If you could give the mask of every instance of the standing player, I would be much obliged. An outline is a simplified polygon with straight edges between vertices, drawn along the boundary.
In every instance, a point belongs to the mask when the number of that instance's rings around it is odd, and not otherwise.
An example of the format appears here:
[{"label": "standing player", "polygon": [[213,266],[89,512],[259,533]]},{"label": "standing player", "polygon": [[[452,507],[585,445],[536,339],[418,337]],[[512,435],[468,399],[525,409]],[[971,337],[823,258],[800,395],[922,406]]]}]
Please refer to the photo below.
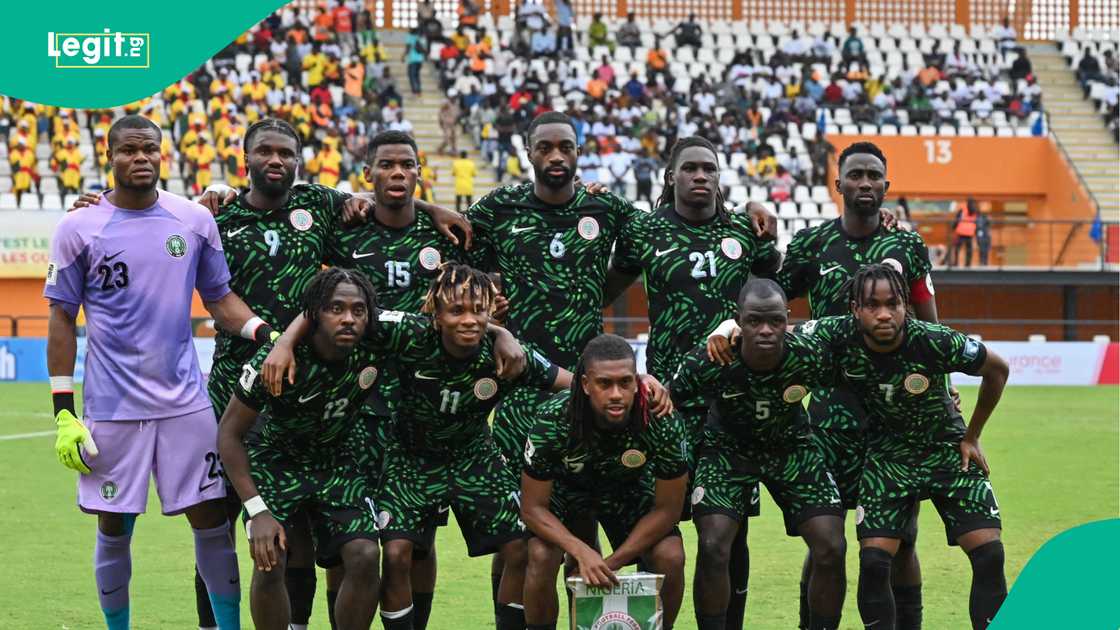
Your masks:
[{"label": "standing player", "polygon": [[[677,525],[687,485],[687,442],[682,421],[676,413],[661,418],[652,413],[646,388],[638,381],[633,350],[627,341],[615,335],[601,335],[587,343],[569,391],[552,397],[539,410],[539,419],[525,442],[522,480],[521,517],[534,536],[529,539],[529,558],[525,591],[525,617],[529,630],[555,630],[558,613],[556,578],[566,552],[578,562],[581,578],[596,587],[618,583],[614,573],[640,559],[651,570],[663,575],[664,627],[671,630],[681,604],[684,586],[684,550]],[[573,534],[572,523],[592,514],[603,526],[615,552],[603,559],[591,540]]]},{"label": "standing player", "polygon": [[[664,188],[653,213],[642,213],[624,226],[616,244],[608,279],[606,304],[614,301],[640,272],[647,297],[650,326],[647,360],[650,373],[666,384],[685,354],[704,340],[707,332],[724,319],[735,316],[738,293],[751,274],[772,276],[779,266],[780,256],[771,243],[759,239],[746,216],[727,213],[719,187],[719,166],[714,145],[699,136],[681,139],[673,146],[666,169]],[[748,581],[745,517],[731,553],[734,592],[727,618],[727,628],[742,629]],[[699,394],[690,400],[678,398],[676,406],[686,421],[686,431],[691,443],[689,464],[692,468],[708,410],[705,400]],[[757,483],[748,515],[757,515]]]},{"label": "standing player", "polygon": [[[906,280],[892,265],[874,264],[862,268],[852,280],[848,294],[851,314],[808,322],[801,329],[830,343],[849,388],[865,406],[869,422],[867,456],[860,480],[856,521],[860,547],[859,608],[865,627],[896,629],[896,603],[891,589],[892,557],[898,552],[921,499],[930,498],[943,521],[949,545],[959,545],[968,556],[974,571],[968,609],[974,629],[987,628],[1007,594],[1000,514],[989,477],[989,468],[979,442],[981,432],[1000,398],[1010,370],[1006,362],[979,342],[949,328],[909,317],[909,291]],[[975,408],[967,429],[949,394],[948,375],[955,371],[982,377]]]},{"label": "standing player", "polygon": [[[846,147],[839,157],[839,176],[834,185],[845,201],[842,217],[796,233],[787,249],[777,280],[789,298],[807,296],[811,318],[848,314],[849,306],[845,289],[847,283],[860,267],[869,263],[889,264],[902,274],[911,293],[914,312],[919,319],[936,323],[937,312],[930,272],[931,266],[926,246],[917,232],[890,230],[883,222],[882,201],[889,187],[885,157],[876,145],[866,142],[858,142]],[[853,509],[858,501],[858,484],[863,465],[865,412],[853,392],[843,386],[814,391],[809,407],[814,436],[824,452],[827,466],[838,486],[845,509]],[[896,556],[892,577],[900,630],[915,630],[921,627],[921,575],[914,544],[917,533],[916,520]],[[809,607],[807,596],[811,560],[806,557],[801,585],[801,628],[807,628]],[[727,346],[716,337],[716,345]]]},{"label": "standing player", "polygon": [[[161,160],[159,127],[139,115],[121,117],[109,130],[107,154],[118,186],[94,207],[64,216],[54,236],[44,295],[52,302],[47,354],[59,435],[55,446],[62,464],[81,472],[78,491],[81,510],[99,515],[94,569],[103,612],[110,630],[129,627],[130,538],[136,516],[145,510],[150,476],[155,475],[164,514],[185,514],[194,529],[196,560],[221,628],[239,628],[239,591],[236,558],[221,500],[225,496],[216,446],[216,424],[191,340],[190,303],[195,287],[220,328],[260,342],[269,340],[272,330],[229,289],[229,274],[215,222],[201,206],[156,188]],[[74,414],[72,377],[76,351],[76,317],[79,307],[86,308],[88,347],[83,413],[89,429]]]},{"label": "standing player", "polygon": [[[352,435],[356,427],[347,409],[360,404],[376,381],[385,355],[367,340],[376,308],[375,293],[364,275],[333,267],[316,274],[302,293],[302,309],[313,330],[306,343],[296,347],[301,372],[297,383],[274,398],[260,376],[269,348],[262,348],[245,365],[220,423],[219,448],[231,483],[244,501],[246,525],[255,566],[251,590],[251,606],[254,625],[260,629],[288,630],[292,612],[286,585],[287,533],[293,522],[311,521],[316,554],[322,566],[344,565],[346,570],[332,616],[343,629],[369,628],[377,606],[379,556],[374,494]],[[259,428],[246,438],[260,416]]]},{"label": "standing player", "polygon": [[813,338],[787,333],[788,307],[784,294],[773,280],[755,278],[746,283],[739,296],[739,323],[743,330],[728,366],[710,361],[703,344],[685,356],[670,385],[674,398],[688,400],[703,398],[711,402],[710,420],[696,466],[691,501],[700,541],[693,589],[698,630],[722,630],[725,626],[730,593],[728,557],[739,523],[745,519],[759,481],[764,482],[784,513],[787,535],[803,537],[810,550],[813,564],[809,589],[811,630],[833,630],[839,626],[845,586],[843,515],[839,494],[819,448],[811,439],[807,413],[802,402],[809,390],[832,384],[835,377],[831,356],[822,344]]}]

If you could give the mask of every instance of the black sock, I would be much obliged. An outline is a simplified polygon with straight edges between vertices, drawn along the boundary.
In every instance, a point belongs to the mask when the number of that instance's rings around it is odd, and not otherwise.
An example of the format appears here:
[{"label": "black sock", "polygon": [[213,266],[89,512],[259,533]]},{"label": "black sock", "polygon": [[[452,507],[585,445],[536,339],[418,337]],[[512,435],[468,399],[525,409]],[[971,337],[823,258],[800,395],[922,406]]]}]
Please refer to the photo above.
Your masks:
[{"label": "black sock", "polygon": [[412,595],[414,609],[414,619],[413,624],[414,630],[425,630],[429,620],[432,608],[434,593],[427,593],[413,592]]},{"label": "black sock", "polygon": [[385,630],[414,630],[414,608],[410,606],[407,613],[399,617],[393,619],[389,619],[384,616],[384,612],[382,612],[381,619]]},{"label": "black sock", "polygon": [[327,589],[326,593],[328,608],[328,614],[330,626],[332,630],[337,630],[337,627],[335,617],[335,605],[339,591]]},{"label": "black sock", "polygon": [[701,616],[698,612],[696,616],[698,630],[724,630],[727,618],[726,614],[720,615]]},{"label": "black sock", "polygon": [[973,575],[969,603],[969,610],[974,630],[985,629],[997,613],[1007,594],[1007,588],[1004,570],[1004,547],[999,539],[976,547],[968,554],[973,570]]},{"label": "black sock", "polygon": [[196,600],[196,607],[200,628],[212,628],[218,625],[215,619],[209,598],[207,589],[196,567],[194,577]]},{"label": "black sock", "polygon": [[726,614],[725,629],[730,630],[741,630],[744,626],[745,612],[747,601],[749,578],[749,551],[746,541],[746,528],[744,525],[737,533],[730,550],[729,573],[731,590],[729,602]]},{"label": "black sock", "polygon": [[288,567],[285,572],[286,589],[290,600],[291,624],[308,625],[311,616],[316,587],[316,572],[314,567]]},{"label": "black sock", "polygon": [[801,581],[799,585],[800,589],[799,602],[799,624],[798,626],[800,630],[808,630],[810,621],[810,613],[808,595],[808,585],[807,581]]},{"label": "black sock", "polygon": [[500,573],[491,573],[492,593],[492,602],[494,611],[496,616],[500,606],[498,602],[498,596],[502,574]]},{"label": "black sock", "polygon": [[920,630],[922,625],[922,597],[921,584],[915,585],[900,585],[892,586],[896,609],[897,630]]},{"label": "black sock", "polygon": [[874,625],[876,630],[894,630],[896,617],[893,596],[890,587],[891,555],[882,549],[870,547],[860,549],[860,569],[857,594],[858,608],[865,627]]},{"label": "black sock", "polygon": [[526,626],[524,611],[523,607],[519,605],[507,604],[500,604],[497,613],[497,630],[524,630]]},{"label": "black sock", "polygon": [[815,614],[810,611],[809,616],[809,630],[838,630],[841,618],[840,616],[832,617],[827,617]]}]

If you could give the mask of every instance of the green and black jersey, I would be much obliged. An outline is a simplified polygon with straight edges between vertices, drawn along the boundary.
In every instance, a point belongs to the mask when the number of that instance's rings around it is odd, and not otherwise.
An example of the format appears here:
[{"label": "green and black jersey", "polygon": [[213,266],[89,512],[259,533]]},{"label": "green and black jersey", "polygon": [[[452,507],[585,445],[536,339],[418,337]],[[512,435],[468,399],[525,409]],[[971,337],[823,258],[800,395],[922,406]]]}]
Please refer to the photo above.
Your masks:
[{"label": "green and black jersey", "polygon": [[501,274],[504,295],[509,299],[508,327],[518,338],[529,342],[562,367],[573,369],[586,343],[601,332],[604,289],[611,249],[623,226],[640,213],[628,202],[611,194],[592,195],[581,187],[567,204],[556,206],[544,203],[535,196],[532,182],[496,189],[473,205],[468,213],[474,232],[474,245],[468,256],[473,266]]},{"label": "green and black jersey", "polygon": [[558,481],[579,489],[597,491],[630,486],[638,482],[647,473],[658,479],[674,479],[686,474],[689,445],[680,416],[676,413],[663,418],[651,413],[645,427],[624,427],[614,432],[596,428],[590,438],[576,443],[570,437],[570,392],[561,392],[538,407],[538,419],[524,447],[524,472],[535,479],[546,481]]},{"label": "green and black jersey", "polygon": [[[788,245],[777,279],[790,299],[806,296],[809,302],[810,317],[814,319],[830,316],[845,315],[850,312],[846,291],[848,282],[862,266],[875,263],[889,264],[898,270],[910,286],[924,278],[932,294],[932,285],[929,274],[931,267],[927,248],[918,232],[888,229],[881,226],[869,236],[854,239],[844,231],[841,219],[837,219],[799,231]],[[827,388],[813,393],[809,409],[813,425],[827,430],[854,431],[863,427],[865,413],[856,399],[845,387]]]},{"label": "green and black jersey", "polygon": [[[334,189],[314,184],[297,184],[291,188],[287,202],[279,210],[265,211],[252,207],[243,192],[216,217],[225,256],[231,274],[230,287],[260,318],[281,331],[298,314],[300,297],[327,257],[328,245],[339,230],[342,206],[349,196]],[[258,344],[224,331],[219,331],[215,352],[216,362],[229,354],[236,363],[244,363],[257,351]]]},{"label": "green and black jersey", "polygon": [[849,315],[809,321],[800,326],[801,332],[823,340],[831,349],[844,382],[862,401],[869,418],[869,442],[883,441],[905,444],[923,452],[932,446],[959,443],[965,433],[965,423],[950,398],[947,375],[955,371],[975,375],[986,360],[987,352],[982,343],[947,327],[908,317],[905,321],[901,348],[889,353],[878,353],[869,349],[855,319]]},{"label": "green and black jersey", "polygon": [[878,263],[887,264],[896,268],[910,285],[919,280],[928,279],[931,267],[927,248],[918,232],[899,230],[889,231],[881,226],[870,236],[855,238],[845,234],[840,217],[831,221],[797,232],[788,246],[777,280],[790,299],[807,295],[812,319],[817,319],[828,316],[848,314],[849,308],[846,292],[847,283],[863,265]]},{"label": "green and black jersey", "polygon": [[405,228],[391,228],[372,218],[365,224],[338,233],[328,244],[327,261],[329,265],[358,270],[369,278],[377,292],[379,308],[417,313],[422,306],[431,281],[437,276],[441,263],[462,260],[459,249],[439,232],[430,216],[426,212],[416,211],[414,222]]},{"label": "green and black jersey", "polygon": [[[652,213],[643,213],[625,225],[615,247],[613,266],[623,273],[642,274],[647,295],[650,326],[647,365],[648,372],[665,383],[671,377],[686,353],[706,339],[706,335],[722,321],[736,316],[738,294],[752,272],[771,276],[778,267],[780,256],[772,244],[757,238],[747,215],[731,215],[726,222],[717,216],[700,223],[689,222],[676,213],[670,204]],[[700,406],[703,402],[682,400],[680,406]]]},{"label": "green and black jersey", "polygon": [[249,439],[249,445],[283,453],[288,464],[310,470],[328,468],[338,458],[349,451],[344,447],[357,421],[355,412],[376,382],[385,354],[370,340],[362,340],[345,358],[337,362],[328,362],[318,357],[309,343],[301,343],[293,350],[298,368],[294,384],[285,383],[281,395],[275,398],[269,393],[259,374],[271,347],[262,347],[243,367],[234,395],[246,405],[259,412],[261,420]]},{"label": "green and black jersey", "polygon": [[813,389],[834,384],[836,376],[832,354],[823,342],[810,336],[785,333],[784,353],[777,367],[766,372],[750,370],[743,362],[738,341],[733,348],[733,362],[726,366],[709,360],[705,344],[688,353],[670,382],[670,387],[674,400],[706,399],[709,403],[709,430],[724,432],[742,444],[765,450],[783,450],[795,447],[809,435],[808,415],[801,400]]},{"label": "green and black jersey", "polygon": [[528,347],[526,369],[513,381],[498,380],[493,341],[489,335],[483,335],[477,354],[465,359],[455,358],[445,350],[439,333],[435,330],[430,318],[386,311],[381,313],[379,321],[385,323],[392,319],[397,320],[395,326],[385,326],[385,346],[392,349],[400,380],[400,401],[394,408],[396,430],[407,447],[428,451],[450,451],[477,445],[477,439],[490,435],[487,420],[491,411],[506,393],[517,387],[532,386],[546,391],[555,383],[558,368],[538,352]]}]

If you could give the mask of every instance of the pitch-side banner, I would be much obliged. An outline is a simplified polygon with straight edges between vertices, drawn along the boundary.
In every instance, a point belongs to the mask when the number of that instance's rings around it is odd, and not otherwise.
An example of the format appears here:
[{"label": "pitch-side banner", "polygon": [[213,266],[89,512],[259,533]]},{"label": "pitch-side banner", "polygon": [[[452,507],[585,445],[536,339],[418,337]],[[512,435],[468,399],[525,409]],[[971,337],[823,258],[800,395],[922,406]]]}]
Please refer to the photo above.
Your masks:
[{"label": "pitch-side banner", "polygon": [[5,47],[10,57],[0,77],[0,94],[44,104],[82,108],[98,108],[122,105],[154,94],[194,70],[252,26],[285,3],[279,0],[201,0],[140,4],[129,2],[91,2],[87,0],[52,0],[48,2],[5,2]]},{"label": "pitch-side banner", "polygon": [[62,214],[59,212],[24,211],[11,210],[0,213],[0,278],[44,278],[48,264],[50,238]]}]

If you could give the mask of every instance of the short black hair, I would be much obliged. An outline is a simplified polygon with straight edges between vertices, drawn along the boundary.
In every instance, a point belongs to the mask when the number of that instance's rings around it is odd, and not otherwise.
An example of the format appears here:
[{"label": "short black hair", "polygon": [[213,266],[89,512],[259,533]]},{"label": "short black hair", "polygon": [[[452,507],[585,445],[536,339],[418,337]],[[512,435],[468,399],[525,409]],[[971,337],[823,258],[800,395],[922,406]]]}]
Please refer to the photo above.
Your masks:
[{"label": "short black hair", "polygon": [[342,283],[354,284],[362,292],[369,320],[365,334],[370,334],[375,323],[378,310],[376,291],[368,278],[359,271],[337,267],[329,267],[318,272],[308,284],[301,297],[301,309],[304,316],[312,325],[312,331],[318,327],[319,317],[319,311],[328,305],[336,287]]},{"label": "short black hair", "polygon": [[547,124],[564,124],[570,127],[574,135],[578,136],[578,132],[570,117],[563,113],[555,111],[549,111],[536,116],[529,125],[526,134],[527,139],[531,144],[533,135],[539,126]]},{"label": "short black hair", "polygon": [[[594,338],[585,346],[572,377],[569,404],[569,444],[574,445],[583,444],[589,446],[592,439],[594,428],[594,414],[591,408],[590,397],[583,391],[582,378],[586,373],[588,365],[594,362],[629,359],[636,362],[634,350],[627,340],[617,335],[605,333]],[[635,401],[628,423],[632,431],[641,430],[648,421],[644,404],[640,399]],[[640,387],[637,396],[642,396]]]},{"label": "short black hair", "polygon": [[274,131],[288,136],[295,140],[297,157],[301,155],[302,151],[302,141],[294,127],[286,121],[281,119],[268,117],[257,121],[250,126],[245,134],[243,147],[246,154],[250,151],[252,139],[258,131]]},{"label": "short black hair", "polygon": [[380,146],[389,145],[407,145],[411,147],[415,155],[419,158],[419,150],[415,139],[408,133],[398,130],[386,130],[375,135],[371,140],[367,148],[366,157],[366,163],[372,163],[375,158],[377,150]]},{"label": "short black hair", "polygon": [[887,159],[879,147],[871,142],[862,141],[853,143],[844,149],[840,154],[838,160],[838,169],[842,170],[844,162],[849,156],[857,154],[869,154],[878,158],[883,164],[884,170],[887,165]]},{"label": "short black hair", "polygon": [[771,279],[751,276],[741,289],[737,301],[738,306],[741,310],[749,297],[756,297],[762,299],[768,298],[774,295],[781,296],[783,303],[788,303],[788,299],[785,292],[779,284]]},{"label": "short black hair", "polygon": [[130,114],[122,117],[116,120],[111,126],[108,133],[108,150],[112,151],[115,139],[122,130],[129,129],[137,130],[148,129],[156,131],[157,141],[162,141],[162,131],[159,126],[149,119],[143,116],[136,114]]}]

